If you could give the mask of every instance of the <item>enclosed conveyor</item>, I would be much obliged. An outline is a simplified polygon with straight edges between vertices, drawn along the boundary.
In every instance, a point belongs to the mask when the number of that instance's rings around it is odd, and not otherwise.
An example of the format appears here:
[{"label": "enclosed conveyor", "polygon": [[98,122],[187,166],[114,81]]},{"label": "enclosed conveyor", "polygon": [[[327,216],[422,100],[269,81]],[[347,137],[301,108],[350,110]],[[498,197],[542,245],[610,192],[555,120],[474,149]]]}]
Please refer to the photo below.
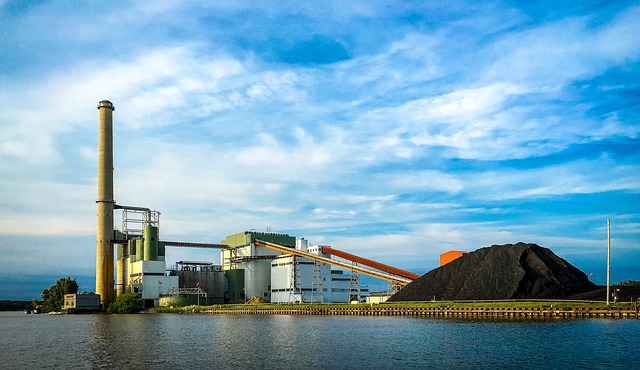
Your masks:
[{"label": "enclosed conveyor", "polygon": [[[354,271],[360,273],[404,286],[412,282],[415,279],[402,276],[395,275],[389,272],[376,270],[369,268],[356,265],[346,262],[339,261],[324,257],[311,253],[265,241],[256,239],[253,244],[260,246],[287,254],[303,257],[312,260]],[[402,272],[406,275],[412,273],[381,264],[377,264],[397,271],[398,272]],[[364,260],[375,263],[375,261],[368,260],[360,258],[360,260]],[[353,262],[360,263],[360,262],[354,260]],[[416,278],[420,276],[412,274],[417,277]]]},{"label": "enclosed conveyor", "polygon": [[419,279],[420,275],[403,270],[387,265],[368,259],[358,256],[336,249],[329,247],[324,246],[320,248],[323,253],[339,257],[347,260],[353,262],[395,275],[396,275],[410,279],[413,280]]}]

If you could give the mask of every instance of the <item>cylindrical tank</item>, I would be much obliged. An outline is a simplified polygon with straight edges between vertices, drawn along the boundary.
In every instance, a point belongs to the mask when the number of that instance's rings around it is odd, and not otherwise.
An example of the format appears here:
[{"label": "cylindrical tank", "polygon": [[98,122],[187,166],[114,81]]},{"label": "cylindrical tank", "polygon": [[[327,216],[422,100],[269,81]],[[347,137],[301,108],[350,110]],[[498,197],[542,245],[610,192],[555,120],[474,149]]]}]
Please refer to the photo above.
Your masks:
[{"label": "cylindrical tank", "polygon": [[[128,242],[129,255],[135,260],[136,258],[136,240],[134,239],[130,239]],[[133,262],[132,260],[131,262]]]},{"label": "cylindrical tank", "polygon": [[123,251],[123,255],[122,257],[126,259],[127,258],[129,257],[130,252],[129,247],[129,243],[125,243],[127,244],[122,244]]},{"label": "cylindrical tank", "polygon": [[[124,269],[125,259],[121,257],[117,258],[116,266],[117,270],[116,277],[116,296],[121,296],[124,292],[124,277],[125,271]],[[124,249],[122,244],[118,244],[118,255]]]},{"label": "cylindrical tank", "polygon": [[158,228],[153,226],[146,226],[144,229],[144,260],[153,261],[158,261]]},{"label": "cylindrical tank", "polygon": [[122,259],[124,254],[124,249],[122,244],[117,244],[116,247],[116,258],[118,259]]},{"label": "cylindrical tank", "polygon": [[158,243],[158,259],[159,261],[163,261],[165,260],[166,252],[166,247],[164,242],[160,241]]},{"label": "cylindrical tank", "polygon": [[144,242],[143,238],[139,238],[135,240],[136,244],[135,248],[136,250],[136,261],[140,261],[144,260]]}]

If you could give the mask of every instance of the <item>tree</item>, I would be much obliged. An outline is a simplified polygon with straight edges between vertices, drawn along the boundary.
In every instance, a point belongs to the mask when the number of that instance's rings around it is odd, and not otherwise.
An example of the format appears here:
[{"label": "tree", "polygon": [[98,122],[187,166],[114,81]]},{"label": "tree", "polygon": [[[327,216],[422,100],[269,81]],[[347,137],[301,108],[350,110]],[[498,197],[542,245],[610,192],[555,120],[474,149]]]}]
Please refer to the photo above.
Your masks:
[{"label": "tree", "polygon": [[640,286],[640,281],[628,280],[620,282],[617,284],[611,284],[614,286],[624,286],[628,287],[633,286]]},{"label": "tree", "polygon": [[140,295],[132,293],[127,293],[119,296],[116,299],[108,308],[109,313],[123,314],[132,313],[138,313],[144,309],[144,303]]},{"label": "tree", "polygon": [[78,292],[78,286],[76,279],[72,279],[69,277],[58,279],[54,285],[47,289],[43,290],[42,295],[43,301],[43,308],[45,312],[58,311],[62,308],[64,301],[64,294],[74,294]]}]

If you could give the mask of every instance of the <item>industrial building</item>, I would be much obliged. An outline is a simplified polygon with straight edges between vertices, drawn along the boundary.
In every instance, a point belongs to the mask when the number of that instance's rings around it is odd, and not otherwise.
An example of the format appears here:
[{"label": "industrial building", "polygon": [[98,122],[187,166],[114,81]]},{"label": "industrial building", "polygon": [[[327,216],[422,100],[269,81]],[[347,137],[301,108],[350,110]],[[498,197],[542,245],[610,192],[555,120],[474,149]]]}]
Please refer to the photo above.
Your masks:
[{"label": "industrial building", "polygon": [[[282,254],[276,258],[271,262],[271,281],[272,285],[271,294],[272,296],[271,301],[275,303],[303,302],[318,303],[332,302],[331,289],[332,289],[331,278],[331,266],[324,263],[304,258],[291,255]],[[296,243],[295,249],[321,255],[320,248],[316,246],[309,246],[308,241],[304,239],[299,239]]]},{"label": "industrial building", "polygon": [[469,252],[463,251],[459,251],[451,250],[440,255],[440,266],[443,266],[451,262],[456,259],[468,254],[469,254]]},{"label": "industrial building", "polygon": [[228,236],[222,243],[230,247],[221,251],[221,260],[223,268],[229,277],[229,298],[231,303],[239,303],[256,296],[273,303],[345,303],[353,301],[362,301],[367,296],[368,287],[360,287],[357,271],[346,275],[343,270],[332,270],[330,264],[317,260],[270,249],[255,242],[257,240],[271,242],[290,249],[329,259],[329,255],[322,252],[322,246],[310,246],[308,240],[296,238],[285,234],[257,232],[253,230]]},{"label": "industrial building", "polygon": [[228,290],[228,281],[221,266],[208,261],[178,261],[170,272],[170,274],[178,276],[179,286],[183,294],[189,295],[192,299],[199,294],[205,296],[207,304],[219,304],[226,303],[225,295]]},{"label": "industrial building", "polygon": [[[368,295],[368,287],[359,285],[359,275],[364,274],[388,281],[396,289],[418,279],[418,275],[325,246],[313,246],[306,239],[279,233],[248,231],[230,235],[218,244],[160,241],[160,212],[145,207],[120,205],[114,200],[113,177],[113,116],[114,106],[108,99],[98,102],[99,120],[97,222],[96,257],[96,293],[100,300],[100,305],[104,310],[114,301],[115,297],[127,293],[139,294],[147,306],[190,304],[244,303],[253,298],[275,303],[298,303],[363,302]],[[220,266],[211,262],[181,261],[167,270],[166,248],[207,248],[220,250]],[[122,211],[122,226],[118,229],[114,225],[116,211]]]},{"label": "industrial building", "polygon": [[[118,296],[124,293],[138,293],[145,302],[146,307],[158,306],[160,294],[168,290],[178,288],[178,276],[166,274],[165,243],[159,240],[159,211],[132,210],[125,207],[123,211],[123,232],[116,233],[124,238],[117,246],[116,295]],[[142,218],[131,217],[132,214],[142,216]],[[138,224],[141,228],[134,227]]]},{"label": "industrial building", "polygon": [[200,304],[244,303],[251,298],[258,297],[267,302],[278,303],[335,303],[364,302],[368,295],[368,287],[360,285],[358,272],[333,269],[330,264],[273,250],[255,243],[258,240],[267,240],[291,249],[330,259],[330,255],[323,253],[324,246],[309,245],[308,241],[284,234],[264,232],[248,231],[230,235],[219,244],[209,246],[220,249],[220,265],[202,261],[180,261],[167,271],[165,258],[166,242],[159,241],[157,226],[144,225],[142,232],[124,226],[126,243],[117,244],[116,296],[126,293],[139,293],[147,306]]},{"label": "industrial building", "polygon": [[85,292],[83,293],[65,294],[62,309],[61,307],[62,312],[71,313],[84,313],[97,312],[100,308],[100,296],[94,293]]}]

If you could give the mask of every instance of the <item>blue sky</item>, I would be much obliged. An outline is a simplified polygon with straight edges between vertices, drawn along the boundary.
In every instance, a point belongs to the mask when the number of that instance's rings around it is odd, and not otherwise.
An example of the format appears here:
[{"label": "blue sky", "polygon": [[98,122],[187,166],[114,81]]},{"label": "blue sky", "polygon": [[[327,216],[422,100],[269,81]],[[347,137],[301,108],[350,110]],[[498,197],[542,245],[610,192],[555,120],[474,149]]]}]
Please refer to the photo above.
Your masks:
[{"label": "blue sky", "polygon": [[[606,218],[612,219],[612,282],[640,278],[640,3],[636,2],[440,2],[408,1],[262,2],[220,1],[211,6],[191,1],[112,2],[107,6],[93,2],[0,0],[0,299],[31,299],[61,276],[77,277],[83,290],[94,290],[98,100],[109,99],[114,103],[115,197],[118,203],[152,208],[161,211],[161,239],[200,242],[220,242],[227,235],[251,229],[283,232],[422,274],[438,266],[439,254],[451,249],[470,251],[494,244],[529,242],[547,247],[593,277],[595,283],[606,283]],[[167,262],[189,259],[219,261],[218,252],[170,249]]]}]

